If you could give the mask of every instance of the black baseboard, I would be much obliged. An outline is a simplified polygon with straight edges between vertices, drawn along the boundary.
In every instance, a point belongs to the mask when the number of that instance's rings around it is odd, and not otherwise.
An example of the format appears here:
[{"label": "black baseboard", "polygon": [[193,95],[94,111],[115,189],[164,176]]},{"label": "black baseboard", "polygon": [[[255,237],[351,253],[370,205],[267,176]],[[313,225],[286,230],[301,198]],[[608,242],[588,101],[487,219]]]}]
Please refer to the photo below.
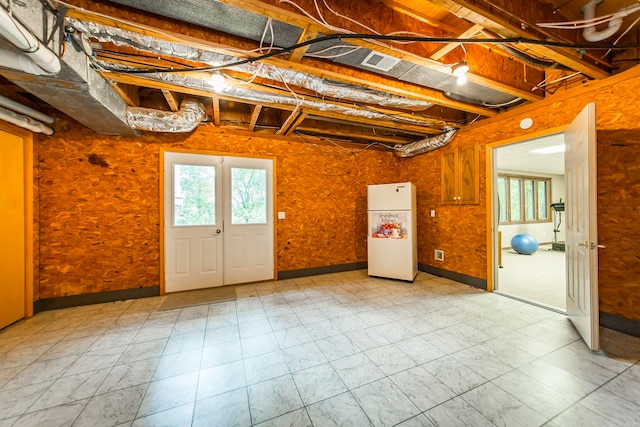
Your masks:
[{"label": "black baseboard", "polygon": [[120,290],[68,296],[42,299],[34,302],[33,307],[34,314],[39,312],[72,307],[111,302],[149,297],[161,295],[159,286],[152,287],[148,287]]},{"label": "black baseboard", "polygon": [[640,321],[630,319],[620,316],[600,311],[599,314],[600,317],[599,322],[601,326],[620,332],[637,337],[640,337]]},{"label": "black baseboard", "polygon": [[418,263],[418,269],[423,272],[435,275],[449,279],[472,286],[480,289],[487,290],[487,280],[466,275],[435,267],[426,264]]},{"label": "black baseboard", "polygon": [[354,263],[337,265],[304,269],[296,270],[291,270],[278,272],[278,280],[282,280],[310,276],[326,274],[349,271],[364,269],[368,268],[368,262],[358,262]]}]

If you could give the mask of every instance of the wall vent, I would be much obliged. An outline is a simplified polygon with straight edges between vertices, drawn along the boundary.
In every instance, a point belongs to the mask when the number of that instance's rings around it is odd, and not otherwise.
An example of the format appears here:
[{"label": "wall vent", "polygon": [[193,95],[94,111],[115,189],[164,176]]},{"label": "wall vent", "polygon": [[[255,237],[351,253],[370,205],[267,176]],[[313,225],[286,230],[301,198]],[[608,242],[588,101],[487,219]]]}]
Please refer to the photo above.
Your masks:
[{"label": "wall vent", "polygon": [[387,72],[400,62],[400,59],[386,55],[376,52],[371,52],[363,61],[361,64],[368,67],[381,71]]}]

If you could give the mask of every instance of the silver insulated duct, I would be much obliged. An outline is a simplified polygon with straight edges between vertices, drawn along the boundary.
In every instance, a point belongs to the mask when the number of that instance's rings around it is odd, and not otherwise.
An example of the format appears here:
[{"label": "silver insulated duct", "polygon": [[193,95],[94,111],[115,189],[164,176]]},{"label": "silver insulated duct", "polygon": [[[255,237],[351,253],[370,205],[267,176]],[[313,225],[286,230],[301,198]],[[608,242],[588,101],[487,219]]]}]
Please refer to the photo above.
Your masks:
[{"label": "silver insulated duct", "polygon": [[156,132],[184,133],[193,131],[202,121],[206,116],[205,107],[196,100],[190,99],[184,99],[180,106],[180,110],[176,112],[164,111],[139,107],[129,107],[127,110],[127,120],[132,129]]},{"label": "silver insulated duct", "polygon": [[[72,43],[65,43],[61,38],[63,32],[55,30],[57,18],[40,0],[22,0],[12,2],[12,16],[24,26],[41,43],[49,38],[49,33],[53,31],[51,40],[39,50],[45,52],[44,47],[51,50],[55,57],[61,58],[59,71],[54,75],[46,75],[46,73],[28,73],[0,67],[0,74],[25,90],[35,95],[40,99],[98,133],[117,135],[133,135],[137,133],[129,127],[126,120],[126,104],[108,83],[91,67],[89,57]],[[7,46],[7,52],[19,52],[19,47],[13,45],[0,36],[0,48]]]},{"label": "silver insulated duct", "polygon": [[451,127],[444,127],[445,132],[439,135],[427,138],[411,143],[403,145],[397,145],[394,147],[396,156],[401,157],[410,157],[421,154],[441,148],[448,144],[459,130]]}]

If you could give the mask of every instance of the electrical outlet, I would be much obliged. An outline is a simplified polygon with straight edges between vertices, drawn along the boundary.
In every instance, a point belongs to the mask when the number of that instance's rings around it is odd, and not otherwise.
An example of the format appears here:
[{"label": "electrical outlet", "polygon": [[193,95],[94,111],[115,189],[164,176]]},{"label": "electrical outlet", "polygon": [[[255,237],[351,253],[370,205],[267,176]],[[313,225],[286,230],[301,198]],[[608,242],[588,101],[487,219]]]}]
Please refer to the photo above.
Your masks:
[{"label": "electrical outlet", "polygon": [[434,259],[440,261],[444,261],[444,252],[445,251],[436,249],[435,251],[434,249]]}]

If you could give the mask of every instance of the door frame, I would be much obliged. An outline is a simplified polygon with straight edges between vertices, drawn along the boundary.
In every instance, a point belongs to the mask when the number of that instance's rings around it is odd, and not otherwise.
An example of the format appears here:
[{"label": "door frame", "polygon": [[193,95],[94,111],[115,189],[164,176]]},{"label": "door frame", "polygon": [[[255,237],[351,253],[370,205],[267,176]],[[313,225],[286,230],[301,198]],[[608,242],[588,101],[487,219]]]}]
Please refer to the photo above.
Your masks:
[{"label": "door frame", "polygon": [[33,316],[34,288],[34,195],[33,144],[34,140],[33,133],[0,120],[0,130],[22,138],[23,142],[23,159],[24,181],[24,216],[25,228],[24,232],[25,240],[25,284],[24,319]]},{"label": "door frame", "polygon": [[272,185],[273,197],[272,215],[273,221],[273,250],[274,276],[273,280],[277,280],[278,275],[277,262],[277,229],[276,225],[277,199],[277,164],[275,156],[262,156],[247,154],[212,151],[200,150],[176,149],[170,149],[160,148],[159,193],[159,225],[160,231],[159,236],[160,266],[160,295],[165,295],[165,232],[164,228],[165,218],[165,190],[164,186],[165,178],[165,152],[173,153],[196,154],[213,156],[263,159],[272,161],[273,173],[273,181]]},{"label": "door frame", "polygon": [[570,124],[566,125],[547,129],[541,131],[486,144],[486,171],[485,175],[486,187],[486,207],[487,259],[487,291],[493,292],[495,279],[498,274],[498,268],[497,261],[498,257],[497,248],[497,235],[498,225],[496,220],[497,206],[498,199],[494,195],[494,176],[496,169],[494,165],[496,149],[504,146],[523,142],[555,134],[564,133]]}]

